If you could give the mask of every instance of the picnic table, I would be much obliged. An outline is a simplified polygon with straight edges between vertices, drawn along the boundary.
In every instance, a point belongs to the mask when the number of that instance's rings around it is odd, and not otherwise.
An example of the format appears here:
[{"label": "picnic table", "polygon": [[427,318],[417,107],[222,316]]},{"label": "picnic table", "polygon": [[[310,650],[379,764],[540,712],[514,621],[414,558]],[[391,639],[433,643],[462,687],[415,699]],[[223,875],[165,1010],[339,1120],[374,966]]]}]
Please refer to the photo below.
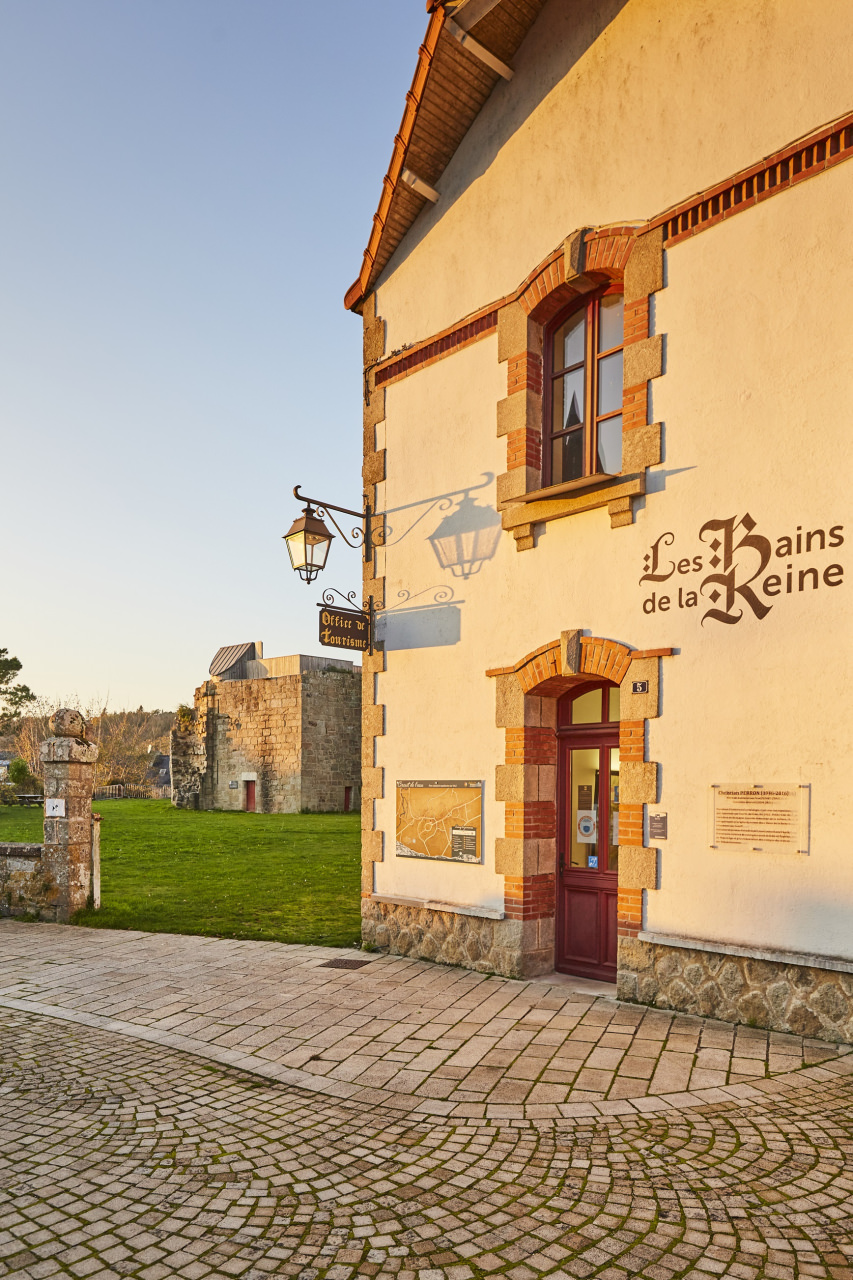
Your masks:
[{"label": "picnic table", "polygon": [[31,805],[42,805],[44,802],[44,796],[40,794],[23,794],[17,793],[17,802],[28,807]]}]

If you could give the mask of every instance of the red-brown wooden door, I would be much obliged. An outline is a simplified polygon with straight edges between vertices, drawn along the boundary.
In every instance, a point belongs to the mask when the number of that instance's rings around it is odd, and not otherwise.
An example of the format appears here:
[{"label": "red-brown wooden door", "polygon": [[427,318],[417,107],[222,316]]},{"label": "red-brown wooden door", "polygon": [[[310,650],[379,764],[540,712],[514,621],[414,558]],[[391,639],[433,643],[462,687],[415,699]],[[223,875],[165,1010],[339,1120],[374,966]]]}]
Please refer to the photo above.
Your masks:
[{"label": "red-brown wooden door", "polygon": [[558,971],[610,981],[616,981],[619,775],[618,687],[600,684],[561,699],[558,709],[557,848],[557,899],[555,967]]},{"label": "red-brown wooden door", "polygon": [[245,782],[245,811],[253,813],[256,811],[256,783],[253,779]]}]

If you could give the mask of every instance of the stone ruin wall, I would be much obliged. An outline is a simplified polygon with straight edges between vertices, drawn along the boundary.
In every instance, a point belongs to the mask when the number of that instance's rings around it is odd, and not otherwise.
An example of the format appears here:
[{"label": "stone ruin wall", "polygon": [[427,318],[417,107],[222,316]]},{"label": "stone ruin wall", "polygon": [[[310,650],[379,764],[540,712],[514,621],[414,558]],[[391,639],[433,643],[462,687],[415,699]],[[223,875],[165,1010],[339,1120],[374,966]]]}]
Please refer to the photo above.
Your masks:
[{"label": "stone ruin wall", "polygon": [[323,671],[302,674],[302,809],[320,812],[343,810],[345,787],[352,787],[351,810],[360,808],[361,752],[361,671]]},{"label": "stone ruin wall", "polygon": [[195,729],[189,730],[173,729],[170,734],[170,772],[172,791],[172,803],[177,808],[197,809],[199,805],[199,796],[206,767],[206,752],[204,738],[199,737]]},{"label": "stone ruin wall", "polygon": [[[245,794],[242,773],[256,774],[256,810],[264,812],[298,812],[301,806],[300,767],[300,692],[298,675],[273,678],[248,680],[209,681],[196,690],[195,701],[198,734],[206,746],[207,765],[201,788],[200,805],[202,809],[243,810]],[[235,788],[228,786],[233,780],[239,785]]]},{"label": "stone ruin wall", "polygon": [[[344,806],[344,787],[353,786],[352,807],[358,806],[360,783],[360,671],[328,671],[236,681],[209,681],[195,690],[195,729],[179,747],[178,781],[195,787],[200,809],[242,810],[245,800],[244,774],[256,775],[256,811],[268,813],[341,810]],[[188,775],[200,766],[197,782]],[[173,763],[173,789],[176,782]]]}]

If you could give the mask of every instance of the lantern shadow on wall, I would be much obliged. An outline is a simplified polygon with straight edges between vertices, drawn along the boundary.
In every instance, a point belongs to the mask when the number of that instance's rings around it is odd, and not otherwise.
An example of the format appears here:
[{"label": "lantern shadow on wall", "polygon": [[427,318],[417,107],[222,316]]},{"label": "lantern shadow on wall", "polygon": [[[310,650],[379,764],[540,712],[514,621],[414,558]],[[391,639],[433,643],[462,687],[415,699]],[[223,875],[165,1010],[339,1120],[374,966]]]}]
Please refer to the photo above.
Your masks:
[{"label": "lantern shadow on wall", "polygon": [[454,576],[466,579],[478,573],[484,562],[493,558],[497,550],[501,534],[501,518],[494,508],[478,504],[466,491],[455,509],[445,516],[428,539],[442,569],[449,569]]},{"label": "lantern shadow on wall", "polygon": [[[417,528],[424,525],[435,510],[445,514],[433,532],[427,538],[442,569],[448,570],[456,577],[466,579],[478,573],[484,562],[495,556],[501,535],[501,519],[495,508],[478,502],[472,496],[477,490],[489,488],[494,480],[494,473],[483,472],[483,482],[388,509],[384,514],[385,546],[391,547],[412,536]],[[418,513],[400,528],[397,519],[410,512]]]}]

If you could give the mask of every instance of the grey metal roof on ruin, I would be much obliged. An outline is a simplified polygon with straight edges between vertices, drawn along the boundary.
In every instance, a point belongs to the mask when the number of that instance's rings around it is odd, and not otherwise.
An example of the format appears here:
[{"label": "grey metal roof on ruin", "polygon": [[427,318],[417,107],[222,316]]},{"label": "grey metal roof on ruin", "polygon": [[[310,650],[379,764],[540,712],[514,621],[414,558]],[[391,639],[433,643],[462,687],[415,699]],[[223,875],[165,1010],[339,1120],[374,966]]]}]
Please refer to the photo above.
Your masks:
[{"label": "grey metal roof on ruin", "polygon": [[247,642],[240,644],[222,647],[216,652],[209,668],[209,675],[214,676],[222,674],[244,658],[255,659],[255,642]]}]

